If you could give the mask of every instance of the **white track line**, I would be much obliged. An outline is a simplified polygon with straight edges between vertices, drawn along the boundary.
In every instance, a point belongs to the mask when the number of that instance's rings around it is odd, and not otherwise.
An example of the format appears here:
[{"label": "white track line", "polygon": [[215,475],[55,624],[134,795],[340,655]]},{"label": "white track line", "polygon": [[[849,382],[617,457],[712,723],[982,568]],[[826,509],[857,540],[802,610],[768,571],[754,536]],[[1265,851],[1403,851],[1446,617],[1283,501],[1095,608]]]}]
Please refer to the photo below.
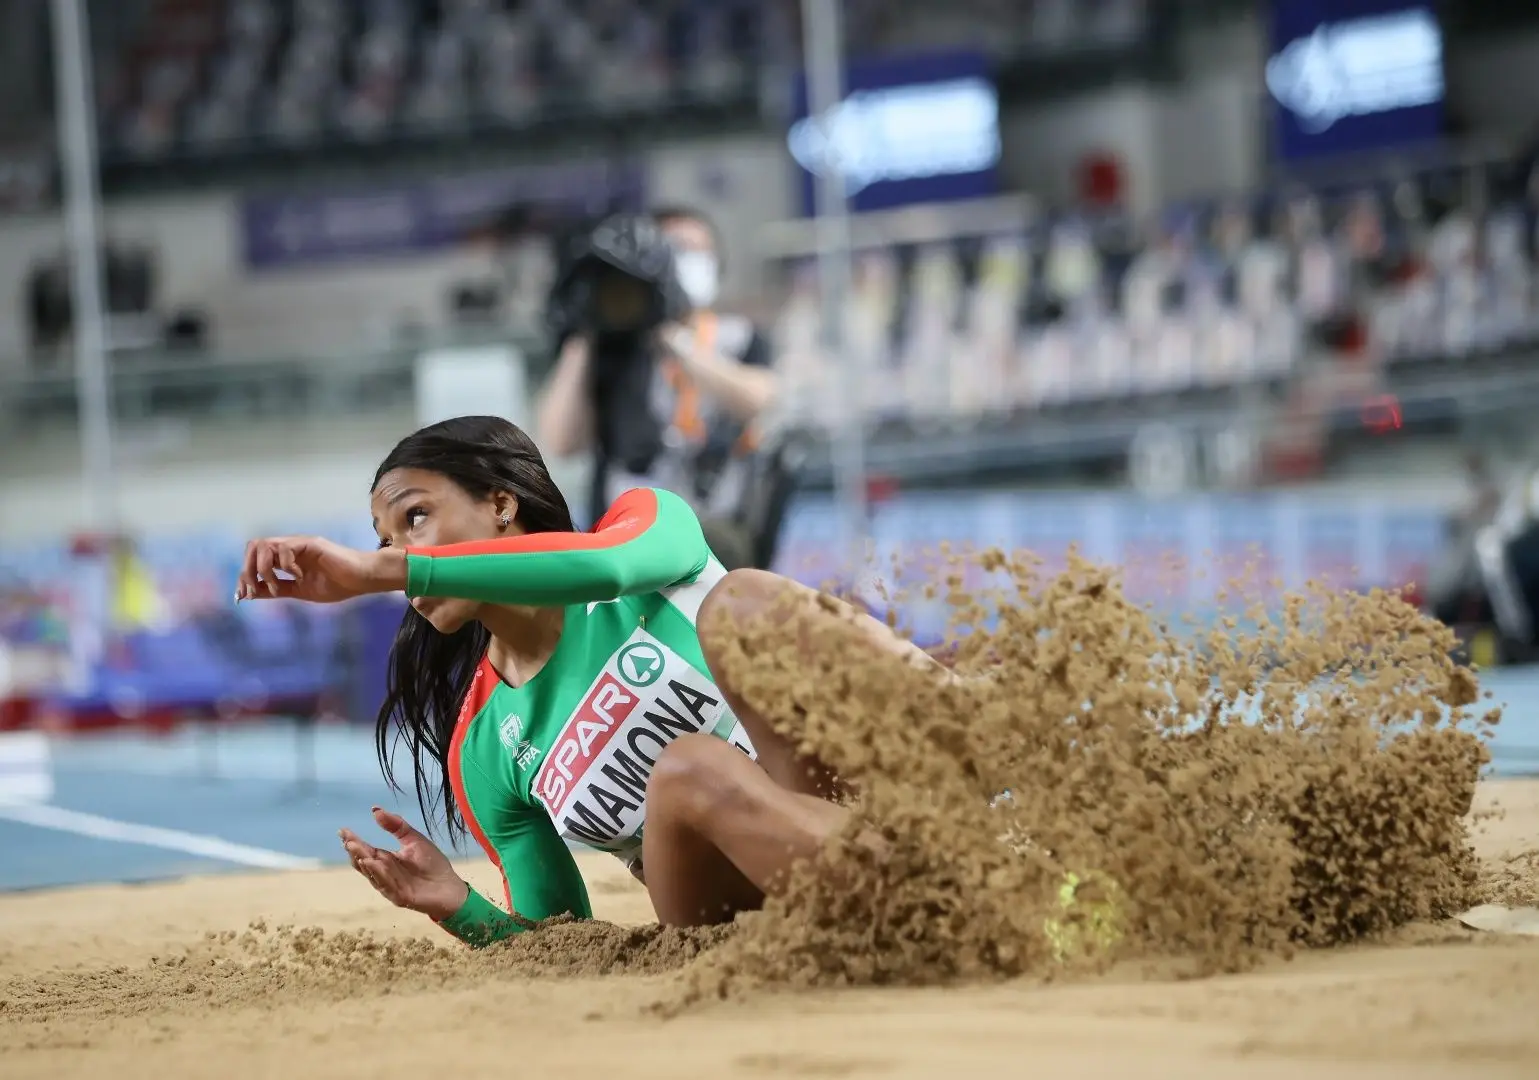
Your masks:
[{"label": "white track line", "polygon": [[150,826],[145,826],[41,804],[0,804],[0,818],[38,827],[58,830],[99,839],[151,846],[248,866],[270,869],[310,869],[321,865],[318,860],[225,841],[215,837]]},{"label": "white track line", "polygon": [[[148,764],[95,762],[81,763],[55,760],[54,769],[60,773],[102,775],[119,775],[146,778],[180,778],[193,781],[272,783],[296,783],[301,779],[293,768],[288,766],[260,767],[243,766],[234,768],[219,765],[204,774],[197,764],[184,761]],[[384,783],[378,771],[363,775],[320,775],[310,778],[317,785],[384,787]]]}]

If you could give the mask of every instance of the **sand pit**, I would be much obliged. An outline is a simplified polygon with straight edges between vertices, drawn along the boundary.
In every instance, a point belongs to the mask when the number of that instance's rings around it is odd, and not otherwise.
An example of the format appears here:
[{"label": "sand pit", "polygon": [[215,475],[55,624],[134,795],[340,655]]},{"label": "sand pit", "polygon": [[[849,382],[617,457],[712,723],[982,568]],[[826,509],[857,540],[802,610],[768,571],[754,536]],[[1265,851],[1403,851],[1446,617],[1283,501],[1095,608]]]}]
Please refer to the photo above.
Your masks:
[{"label": "sand pit", "polygon": [[[218,976],[151,963],[177,956],[202,935],[265,920],[406,940],[421,938],[423,923],[383,905],[350,870],[309,873],[223,876],[139,887],[100,887],[0,897],[0,1070],[7,1079],[84,1077],[385,1077],[499,1075],[514,1069],[539,1075],[672,1077],[1031,1075],[1213,1078],[1252,1077],[1530,1077],[1539,1053],[1539,940],[1486,937],[1444,922],[1407,928],[1390,944],[1308,952],[1240,975],[1172,983],[1136,966],[1061,983],[1026,980],[988,987],[781,994],[710,1006],[664,1021],[644,1011],[665,987],[665,976],[541,977],[476,965],[452,950],[439,963],[403,963],[389,982],[356,971],[329,982],[235,982],[220,989]],[[1484,784],[1477,804],[1502,803],[1506,816],[1482,824],[1475,842],[1493,864],[1539,847],[1539,781]],[[598,915],[622,924],[646,924],[651,912],[640,889],[613,859],[583,859]],[[481,863],[465,868],[477,885],[495,888]]]},{"label": "sand pit", "polygon": [[[1476,782],[1489,723],[1473,675],[1450,659],[1450,637],[1393,597],[1299,599],[1257,633],[1175,634],[1124,601],[1106,573],[1081,565],[1039,588],[1024,565],[996,633],[971,633],[956,656],[957,679],[863,663],[847,643],[807,655],[743,629],[737,679],[747,695],[856,786],[850,825],[779,896],[729,930],[658,931],[640,887],[608,856],[583,859],[599,923],[550,925],[474,954],[382,903],[351,871],[219,879],[0,898],[0,1055],[6,1076],[420,1076],[515,1070],[588,1076],[934,1076],[956,1074],[1170,1077],[1531,1077],[1539,1054],[1539,939],[1470,932],[1450,917],[1476,903],[1539,904],[1539,782]],[[1116,896],[1122,931],[1114,948],[1060,957],[1042,932],[1066,871],[1106,878]],[[471,865],[467,876],[494,895],[488,866]],[[978,613],[958,595],[963,621]]]}]

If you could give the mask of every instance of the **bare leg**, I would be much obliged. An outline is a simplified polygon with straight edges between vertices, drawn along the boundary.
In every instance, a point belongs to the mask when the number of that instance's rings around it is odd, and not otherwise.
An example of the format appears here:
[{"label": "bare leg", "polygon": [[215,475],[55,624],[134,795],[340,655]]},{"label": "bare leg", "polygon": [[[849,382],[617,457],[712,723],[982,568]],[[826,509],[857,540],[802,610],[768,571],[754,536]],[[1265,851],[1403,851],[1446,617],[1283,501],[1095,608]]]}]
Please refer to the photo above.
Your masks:
[{"label": "bare leg", "polygon": [[791,791],[824,799],[837,799],[846,792],[833,771],[814,757],[801,754],[793,740],[777,732],[758,707],[735,688],[724,658],[733,635],[755,623],[755,635],[769,635],[770,641],[759,637],[755,644],[773,649],[777,633],[807,655],[814,648],[828,648],[828,637],[821,635],[814,641],[809,626],[831,627],[850,648],[852,664],[865,657],[934,671],[938,680],[954,677],[948,669],[873,617],[784,577],[761,570],[746,569],[729,572],[704,600],[697,619],[703,655],[720,689],[754,745],[760,764],[776,783]]},{"label": "bare leg", "polygon": [[642,854],[643,877],[659,921],[664,925],[700,925],[731,921],[737,912],[761,907],[765,896],[783,886],[788,870],[796,861],[812,857],[845,820],[846,811],[832,803],[787,790],[727,743],[709,735],[684,735],[673,742],[659,758],[647,787],[647,815]]},{"label": "bare leg", "polygon": [[696,925],[728,921],[739,911],[756,909],[782,885],[795,862],[813,857],[847,820],[848,811],[831,801],[841,793],[841,785],[827,765],[799,752],[794,740],[778,733],[759,708],[736,688],[725,663],[733,636],[755,622],[756,647],[775,648],[775,634],[810,657],[812,649],[828,649],[829,639],[811,628],[823,627],[849,647],[851,661],[905,664],[933,674],[939,682],[954,677],[948,669],[871,617],[779,575],[756,570],[729,572],[704,601],[698,617],[702,650],[718,686],[755,746],[759,767],[723,741],[706,735],[681,736],[660,756],[648,784],[641,872],[661,924]]}]

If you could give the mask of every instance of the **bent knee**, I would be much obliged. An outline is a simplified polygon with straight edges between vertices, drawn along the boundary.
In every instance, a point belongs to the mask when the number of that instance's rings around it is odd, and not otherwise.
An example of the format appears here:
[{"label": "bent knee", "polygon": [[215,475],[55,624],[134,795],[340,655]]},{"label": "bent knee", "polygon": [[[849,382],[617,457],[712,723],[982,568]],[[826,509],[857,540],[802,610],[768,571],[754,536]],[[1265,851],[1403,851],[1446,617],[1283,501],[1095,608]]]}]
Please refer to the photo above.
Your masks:
[{"label": "bent knee", "polygon": [[804,590],[804,586],[771,572],[755,569],[739,569],[728,572],[711,590],[702,601],[697,617],[697,627],[703,644],[708,650],[734,632],[755,619],[774,616]]},{"label": "bent knee", "polygon": [[754,767],[737,749],[713,735],[687,734],[676,738],[659,756],[647,784],[648,818],[661,814],[681,818],[687,823],[698,824],[745,804],[748,798],[742,773],[744,766]]},{"label": "bent knee", "polygon": [[756,569],[735,569],[727,572],[702,600],[696,623],[703,628],[707,625],[750,615],[783,594],[786,579],[770,572]]}]

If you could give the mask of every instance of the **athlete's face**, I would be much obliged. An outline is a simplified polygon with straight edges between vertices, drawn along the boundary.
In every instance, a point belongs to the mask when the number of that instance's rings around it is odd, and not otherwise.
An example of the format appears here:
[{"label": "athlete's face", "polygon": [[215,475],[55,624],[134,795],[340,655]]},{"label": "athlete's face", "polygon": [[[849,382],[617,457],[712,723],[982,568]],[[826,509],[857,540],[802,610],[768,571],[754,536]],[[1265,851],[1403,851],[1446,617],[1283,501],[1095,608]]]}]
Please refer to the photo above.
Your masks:
[{"label": "athlete's face", "polygon": [[[382,547],[422,548],[505,537],[520,532],[517,524],[502,525],[504,518],[513,523],[517,516],[517,502],[511,495],[500,493],[484,498],[474,497],[446,476],[429,470],[404,468],[384,474],[370,497],[374,527]],[[417,597],[409,602],[439,633],[453,633],[475,618],[480,603],[461,599]]]}]

